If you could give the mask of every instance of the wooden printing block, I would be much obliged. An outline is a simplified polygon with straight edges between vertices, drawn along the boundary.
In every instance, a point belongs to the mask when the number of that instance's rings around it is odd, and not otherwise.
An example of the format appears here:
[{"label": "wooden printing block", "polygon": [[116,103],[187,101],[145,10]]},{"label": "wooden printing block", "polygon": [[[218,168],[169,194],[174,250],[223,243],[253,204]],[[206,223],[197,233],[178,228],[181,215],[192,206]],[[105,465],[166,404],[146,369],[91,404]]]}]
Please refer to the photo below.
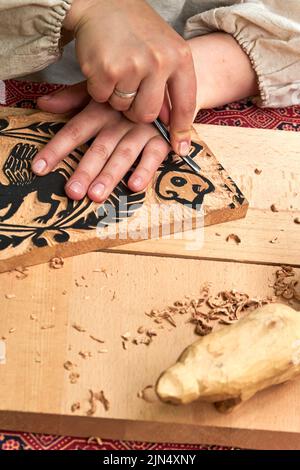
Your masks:
[{"label": "wooden printing block", "polygon": [[127,184],[130,172],[125,176],[105,203],[101,205],[92,202],[87,198],[80,201],[73,201],[67,198],[63,188],[88,146],[82,146],[71,153],[48,176],[38,177],[31,172],[31,161],[37,153],[63,126],[67,118],[40,112],[29,115],[12,116],[0,119],[0,272],[11,270],[19,266],[28,266],[46,262],[55,257],[67,257],[90,251],[102,249],[146,238],[151,238],[196,227],[224,222],[244,217],[248,208],[248,203],[240,190],[208,148],[195,133],[190,155],[201,167],[201,175],[194,174],[179,157],[172,152],[161,166],[147,190],[136,194],[129,191]]}]

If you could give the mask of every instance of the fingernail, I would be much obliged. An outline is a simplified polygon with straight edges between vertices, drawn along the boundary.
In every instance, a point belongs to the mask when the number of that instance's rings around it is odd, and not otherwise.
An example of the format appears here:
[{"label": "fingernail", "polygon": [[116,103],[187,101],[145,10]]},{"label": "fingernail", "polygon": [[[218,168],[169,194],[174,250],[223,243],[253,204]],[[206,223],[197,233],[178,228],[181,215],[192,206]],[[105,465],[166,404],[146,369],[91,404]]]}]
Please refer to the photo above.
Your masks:
[{"label": "fingernail", "polygon": [[132,178],[131,182],[134,187],[138,189],[142,186],[143,181],[141,177],[137,176],[137,177]]},{"label": "fingernail", "polygon": [[190,150],[190,143],[186,141],[179,143],[179,154],[182,156],[187,156],[189,154]]},{"label": "fingernail", "polygon": [[74,193],[78,195],[81,195],[84,191],[82,184],[80,182],[74,181],[76,182],[72,182],[68,187],[68,189],[72,191]]},{"label": "fingernail", "polygon": [[40,159],[36,161],[32,164],[32,170],[36,173],[40,174],[44,172],[47,166],[46,160]]},{"label": "fingernail", "polygon": [[94,196],[99,197],[101,197],[103,195],[105,188],[104,184],[98,183],[96,185],[91,188],[91,192]]}]

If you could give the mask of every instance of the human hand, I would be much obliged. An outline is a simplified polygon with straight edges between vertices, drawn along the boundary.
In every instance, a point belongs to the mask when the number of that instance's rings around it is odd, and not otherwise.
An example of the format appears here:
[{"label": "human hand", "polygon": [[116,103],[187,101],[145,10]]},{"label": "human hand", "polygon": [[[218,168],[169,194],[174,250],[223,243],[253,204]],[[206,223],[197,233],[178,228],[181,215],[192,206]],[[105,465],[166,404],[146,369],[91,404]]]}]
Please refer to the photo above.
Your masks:
[{"label": "human hand", "polygon": [[141,191],[146,188],[157,169],[170,151],[170,147],[159,135],[152,124],[136,124],[129,120],[121,113],[112,109],[109,104],[100,104],[91,99],[86,105],[87,97],[86,83],[81,83],[52,95],[50,99],[41,98],[37,101],[40,108],[48,112],[65,113],[85,105],[83,109],[69,121],[35,157],[32,164],[32,169],[37,175],[44,176],[54,169],[57,164],[76,148],[94,137],[94,141],[81,160],[76,170],[66,185],[66,193],[72,199],[79,200],[88,195],[91,200],[100,203],[105,201],[119,182],[130,169],[142,152],[142,156],[131,176],[128,183],[129,188],[134,192]]},{"label": "human hand", "polygon": [[[92,98],[99,103],[109,102],[114,109],[125,113],[130,120],[141,123],[150,123],[160,115],[165,122],[169,120],[172,147],[177,154],[184,156],[189,153],[191,138],[191,131],[196,101],[196,80],[192,55],[188,44],[143,0],[73,0],[73,4],[64,22],[64,27],[68,30],[74,31],[78,61],[87,80],[87,89]],[[115,94],[115,90],[127,93],[137,92],[136,97],[131,99],[121,98]],[[171,108],[169,113],[169,99]]]}]

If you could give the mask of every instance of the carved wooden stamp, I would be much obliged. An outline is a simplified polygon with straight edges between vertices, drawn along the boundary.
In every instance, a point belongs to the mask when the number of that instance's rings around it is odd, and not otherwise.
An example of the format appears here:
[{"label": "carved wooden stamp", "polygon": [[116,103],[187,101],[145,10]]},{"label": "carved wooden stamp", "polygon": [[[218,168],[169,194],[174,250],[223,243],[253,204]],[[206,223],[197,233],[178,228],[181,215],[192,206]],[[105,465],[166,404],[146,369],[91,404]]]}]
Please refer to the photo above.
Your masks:
[{"label": "carved wooden stamp", "polygon": [[120,183],[102,207],[86,198],[80,201],[71,201],[65,196],[64,187],[87,147],[83,146],[74,151],[47,176],[38,177],[31,172],[31,161],[36,154],[67,121],[47,113],[37,113],[29,116],[13,116],[0,119],[0,273],[20,266],[28,266],[45,262],[56,256],[65,257],[121,244],[161,234],[161,227],[168,225],[171,233],[196,226],[203,217],[205,226],[245,217],[248,205],[244,196],[204,143],[195,135],[194,143],[190,154],[201,167],[201,175],[194,174],[179,157],[171,153],[158,171],[151,186],[146,191],[135,194],[129,191],[126,184],[129,175]]}]

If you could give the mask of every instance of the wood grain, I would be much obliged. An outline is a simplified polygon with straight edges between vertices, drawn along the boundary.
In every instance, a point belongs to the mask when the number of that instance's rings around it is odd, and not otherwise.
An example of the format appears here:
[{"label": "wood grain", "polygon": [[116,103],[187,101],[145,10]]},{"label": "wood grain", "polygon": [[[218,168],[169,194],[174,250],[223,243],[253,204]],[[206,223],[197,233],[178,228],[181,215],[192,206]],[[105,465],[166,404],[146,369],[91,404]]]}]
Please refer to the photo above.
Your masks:
[{"label": "wood grain", "polygon": [[[280,436],[284,433],[283,445],[299,447],[300,424],[297,417],[300,410],[297,398],[300,391],[300,382],[296,381],[259,394],[231,415],[222,416],[210,406],[198,403],[184,407],[174,407],[157,403],[148,403],[137,397],[137,393],[147,385],[154,384],[161,371],[174,362],[184,347],[196,338],[186,316],[179,317],[177,329],[167,323],[162,331],[144,313],[153,308],[162,308],[187,295],[197,294],[203,283],[211,282],[213,291],[234,288],[246,291],[253,296],[264,296],[272,293],[269,286],[273,278],[274,267],[210,261],[203,261],[124,255],[109,253],[93,253],[66,260],[64,268],[56,272],[45,265],[31,268],[26,279],[17,281],[14,273],[1,275],[2,317],[0,335],[6,337],[7,355],[6,365],[0,365],[0,428],[26,430],[87,436],[96,435],[121,439],[145,439],[151,441],[226,443],[261,448],[278,446]],[[128,344],[128,350],[123,350],[121,335],[129,331],[133,338],[141,325],[156,329],[158,335],[150,346]],[[94,417],[87,417],[89,390],[104,390],[111,407],[107,413],[100,404]],[[77,364],[76,370],[80,376],[77,384],[70,384],[68,371],[62,367],[67,360]],[[81,410],[71,413],[71,404],[81,402]],[[71,326],[75,323],[85,328],[87,332],[79,332]],[[83,360],[79,353],[91,351],[92,357]],[[89,335],[105,340],[104,345],[93,341]],[[298,440],[288,441],[287,436],[294,433]],[[4,294],[15,294],[14,298],[6,299]],[[103,348],[107,348],[107,353],[96,353]]]},{"label": "wood grain", "polygon": [[[212,407],[198,403],[180,409],[157,403],[147,403],[137,397],[137,392],[155,381],[162,370],[172,364],[185,346],[195,339],[192,327],[183,315],[176,329],[170,326],[161,331],[149,347],[129,345],[128,351],[123,350],[120,335],[130,330],[133,336],[140,325],[153,326],[144,312],[153,308],[161,308],[187,295],[196,294],[203,282],[210,282],[216,291],[232,288],[245,291],[254,296],[270,295],[274,271],[283,263],[294,265],[300,278],[299,227],[292,220],[300,215],[299,192],[300,156],[299,135],[294,133],[210,126],[198,126],[198,133],[221,158],[221,162],[250,198],[251,207],[246,219],[206,228],[203,249],[189,250],[185,239],[140,242],[122,247],[131,255],[114,253],[92,253],[65,260],[65,267],[57,272],[45,265],[30,268],[27,279],[17,281],[15,272],[0,274],[1,321],[0,337],[6,336],[7,364],[0,366],[0,428],[85,436],[95,435],[113,438],[168,442],[206,443],[266,449],[299,449],[299,380],[259,394],[231,415],[222,416]],[[100,405],[94,417],[87,417],[89,389],[104,390],[112,405],[107,413]],[[69,373],[62,366],[67,359],[76,363],[80,376],[77,384],[70,384]],[[241,239],[240,245],[225,241],[229,233],[237,233]],[[79,399],[82,408],[74,414],[69,409]],[[87,332],[81,333],[71,327],[74,322],[85,327]],[[93,357],[83,360],[78,351],[91,351]],[[89,338],[90,333],[104,340],[105,344],[99,344]],[[271,204],[276,204],[280,211],[274,214],[269,208]],[[255,168],[262,169],[260,176],[254,173]],[[278,242],[269,243],[279,233]],[[108,353],[96,352],[107,347]],[[40,329],[55,324],[54,328]],[[17,296],[8,299],[5,294]]]},{"label": "wood grain", "polygon": [[66,197],[64,186],[76,168],[88,147],[77,148],[61,162],[52,172],[41,178],[31,173],[31,162],[38,152],[63,126],[67,119],[44,113],[38,113],[29,115],[16,115],[1,119],[0,126],[0,272],[8,271],[20,265],[29,266],[48,261],[54,257],[61,256],[65,257],[118,245],[138,239],[147,239],[166,233],[180,232],[197,226],[210,225],[245,217],[248,207],[248,203],[235,184],[211,152],[204,142],[200,142],[195,132],[190,156],[196,160],[201,161],[201,174],[196,174],[188,168],[180,158],[170,153],[164,164],[160,167],[147,190],[133,195],[128,189],[127,183],[131,173],[125,176],[103,205],[93,203],[87,198],[80,201],[71,201]]},{"label": "wood grain", "polygon": [[[225,166],[243,192],[247,195],[250,205],[246,219],[230,222],[213,227],[205,227],[202,246],[194,245],[191,250],[187,250],[187,244],[196,239],[192,232],[187,232],[180,238],[172,239],[141,241],[134,245],[123,245],[121,252],[157,254],[161,255],[190,257],[200,259],[213,259],[243,261],[258,263],[300,265],[300,253],[299,249],[300,233],[300,225],[294,224],[294,219],[300,216],[300,133],[269,130],[251,129],[206,125],[196,125],[197,132],[220,158],[221,163]],[[225,240],[230,233],[236,233],[241,238],[241,244],[229,243]],[[270,208],[274,203],[279,212],[272,212]],[[260,175],[255,174],[255,169],[262,170]]]}]

